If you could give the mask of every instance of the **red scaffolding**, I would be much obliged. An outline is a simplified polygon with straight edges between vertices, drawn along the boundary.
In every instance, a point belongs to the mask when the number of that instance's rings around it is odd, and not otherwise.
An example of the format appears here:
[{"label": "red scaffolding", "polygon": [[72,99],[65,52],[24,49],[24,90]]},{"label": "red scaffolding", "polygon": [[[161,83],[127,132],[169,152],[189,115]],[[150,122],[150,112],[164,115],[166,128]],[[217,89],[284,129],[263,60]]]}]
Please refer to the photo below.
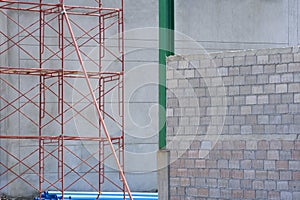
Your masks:
[{"label": "red scaffolding", "polygon": [[[41,195],[44,190],[57,190],[63,192],[69,190],[76,190],[97,191],[101,195],[104,183],[109,187],[122,192],[131,196],[129,188],[124,175],[124,23],[123,16],[124,0],[115,0],[106,2],[114,6],[105,7],[103,0],[81,0],[75,1],[59,0],[55,3],[51,0],[14,1],[10,0],[0,0],[0,34],[0,144],[0,193],[20,195],[24,191],[37,192]],[[110,175],[110,171],[118,172],[118,178]],[[14,190],[22,184],[22,189]]]}]

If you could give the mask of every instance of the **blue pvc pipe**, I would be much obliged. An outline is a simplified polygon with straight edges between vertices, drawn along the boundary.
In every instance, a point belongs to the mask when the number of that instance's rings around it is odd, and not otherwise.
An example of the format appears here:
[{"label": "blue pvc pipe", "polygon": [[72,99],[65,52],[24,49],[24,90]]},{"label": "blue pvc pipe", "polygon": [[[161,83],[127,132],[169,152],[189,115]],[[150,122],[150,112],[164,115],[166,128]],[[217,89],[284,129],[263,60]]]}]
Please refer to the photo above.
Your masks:
[{"label": "blue pvc pipe", "polygon": [[[66,191],[68,192],[64,192],[64,198],[65,200],[69,199],[74,200],[94,200],[98,197],[98,193],[96,192],[70,192]],[[62,193],[58,191],[47,191],[42,194],[42,199],[38,198],[40,197],[34,198],[34,200],[61,200],[62,198]],[[114,192],[116,193],[110,192],[102,192],[100,196],[99,200],[120,200],[124,198],[124,194],[120,192]],[[136,200],[158,200],[158,194],[156,193],[132,193],[133,199]],[[125,195],[125,200],[129,199],[128,195]]]}]

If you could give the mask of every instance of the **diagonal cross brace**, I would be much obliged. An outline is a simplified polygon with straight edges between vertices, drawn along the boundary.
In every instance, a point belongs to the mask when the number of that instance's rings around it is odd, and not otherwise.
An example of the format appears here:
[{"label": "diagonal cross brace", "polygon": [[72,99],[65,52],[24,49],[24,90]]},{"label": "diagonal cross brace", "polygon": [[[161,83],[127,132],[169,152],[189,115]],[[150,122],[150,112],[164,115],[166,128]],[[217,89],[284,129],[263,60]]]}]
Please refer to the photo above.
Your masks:
[{"label": "diagonal cross brace", "polygon": [[127,182],[125,177],[124,172],[118,159],[109,134],[105,123],[98,104],[97,101],[96,97],[93,91],[91,83],[90,83],[88,75],[85,67],[83,61],[79,48],[78,43],[77,45],[76,39],[74,35],[68,15],[64,5],[62,5],[63,10],[63,14],[64,14],[68,29],[69,29],[70,35],[72,39],[80,65],[82,69],[83,74],[91,96],[98,115],[105,134],[107,139],[108,139],[109,145],[116,163],[118,169],[126,190],[130,199],[131,200],[133,199]]}]

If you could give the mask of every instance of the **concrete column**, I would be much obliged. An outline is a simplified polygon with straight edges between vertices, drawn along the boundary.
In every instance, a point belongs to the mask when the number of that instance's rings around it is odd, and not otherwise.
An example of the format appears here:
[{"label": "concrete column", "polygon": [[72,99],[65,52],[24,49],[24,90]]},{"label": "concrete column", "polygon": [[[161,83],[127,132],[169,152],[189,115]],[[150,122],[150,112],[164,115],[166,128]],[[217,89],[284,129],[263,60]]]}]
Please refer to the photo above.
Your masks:
[{"label": "concrete column", "polygon": [[[0,26],[1,32],[4,32],[2,33],[7,34],[7,17],[5,15],[1,14],[0,17]],[[7,53],[2,53],[4,54],[0,54],[0,66],[7,65]],[[1,45],[0,48],[0,52],[3,51],[6,47],[7,49],[7,44],[5,45]],[[6,39],[3,35],[0,38],[0,44],[2,44]],[[5,10],[4,11],[5,13]]]},{"label": "concrete column", "polygon": [[[20,59],[20,50],[11,42],[7,42],[3,48],[5,49],[11,46],[13,46],[1,56],[4,56],[4,63],[0,63],[3,65],[13,67],[19,67]],[[4,123],[4,127],[3,134],[12,135],[19,135],[20,131],[20,114],[16,113],[7,118]],[[17,140],[3,140],[1,144],[12,154],[20,158],[20,142]],[[7,187],[7,194],[12,196],[16,196],[21,195],[23,191],[25,191],[23,183],[18,181],[15,181]],[[20,30],[18,26],[11,20],[2,15],[4,17],[4,21],[3,26],[7,28],[5,28],[6,35],[12,36],[17,34]],[[20,96],[5,84],[2,84],[3,86],[5,98],[10,101]],[[5,75],[6,81],[12,84],[19,89],[20,85],[20,77],[16,75]],[[6,154],[5,154],[3,158],[5,163],[9,166],[16,164],[16,160]],[[18,11],[11,10],[7,10],[7,14],[12,18],[18,22],[20,18]],[[4,114],[13,112],[16,109],[10,106],[4,111],[3,115]],[[5,182],[13,180],[16,176],[9,173],[7,175],[7,180],[8,181],[4,180]],[[19,173],[22,166],[20,164],[14,167],[14,172]],[[20,100],[17,102],[15,102],[14,106],[19,107],[20,105]],[[14,38],[13,41],[18,41],[18,38]],[[4,42],[8,39],[3,38]],[[23,190],[19,189],[23,187]]]},{"label": "concrete column", "polygon": [[158,169],[157,173],[158,179],[157,177],[158,185],[158,199],[161,200],[169,200],[170,198],[170,174],[170,152],[167,150],[159,150],[157,154],[157,169]]},{"label": "concrete column", "polygon": [[[0,15],[0,30],[5,34],[7,34],[7,18],[5,15],[1,14]],[[0,54],[0,66],[4,66],[7,65],[7,53],[4,53]],[[6,163],[7,161],[7,157],[1,150],[0,152],[0,161]],[[0,186],[4,185],[7,181],[7,176],[1,176],[0,182]],[[5,94],[5,88],[3,85],[1,79],[0,82],[0,94],[3,95]],[[4,134],[5,126],[5,124],[1,124],[0,127],[0,133],[1,135]],[[0,44],[2,44],[5,40],[5,39],[1,33],[0,38]],[[7,45],[1,45],[0,48],[0,52],[2,52],[6,47],[7,49]],[[7,144],[2,140],[0,140],[0,146],[2,147]],[[2,118],[2,116],[6,114],[5,111],[4,112],[0,112],[0,118]],[[5,170],[3,166],[0,166],[0,171],[4,171]],[[2,108],[3,104],[0,100],[0,109]],[[6,192],[8,191],[4,191],[2,192]]]},{"label": "concrete column", "polygon": [[288,42],[289,46],[294,46],[298,45],[298,0],[289,0],[288,3]]}]

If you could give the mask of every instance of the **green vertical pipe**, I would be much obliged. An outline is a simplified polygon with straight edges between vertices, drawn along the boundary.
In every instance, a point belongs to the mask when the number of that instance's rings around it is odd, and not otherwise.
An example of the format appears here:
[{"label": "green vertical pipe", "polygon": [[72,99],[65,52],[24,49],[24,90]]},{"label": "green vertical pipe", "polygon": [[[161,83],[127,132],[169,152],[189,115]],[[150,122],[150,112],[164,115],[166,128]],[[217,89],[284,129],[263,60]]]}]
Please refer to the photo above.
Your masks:
[{"label": "green vertical pipe", "polygon": [[174,0],[159,0],[159,106],[160,104],[159,113],[159,149],[164,149],[166,146],[166,57],[174,54]]}]

